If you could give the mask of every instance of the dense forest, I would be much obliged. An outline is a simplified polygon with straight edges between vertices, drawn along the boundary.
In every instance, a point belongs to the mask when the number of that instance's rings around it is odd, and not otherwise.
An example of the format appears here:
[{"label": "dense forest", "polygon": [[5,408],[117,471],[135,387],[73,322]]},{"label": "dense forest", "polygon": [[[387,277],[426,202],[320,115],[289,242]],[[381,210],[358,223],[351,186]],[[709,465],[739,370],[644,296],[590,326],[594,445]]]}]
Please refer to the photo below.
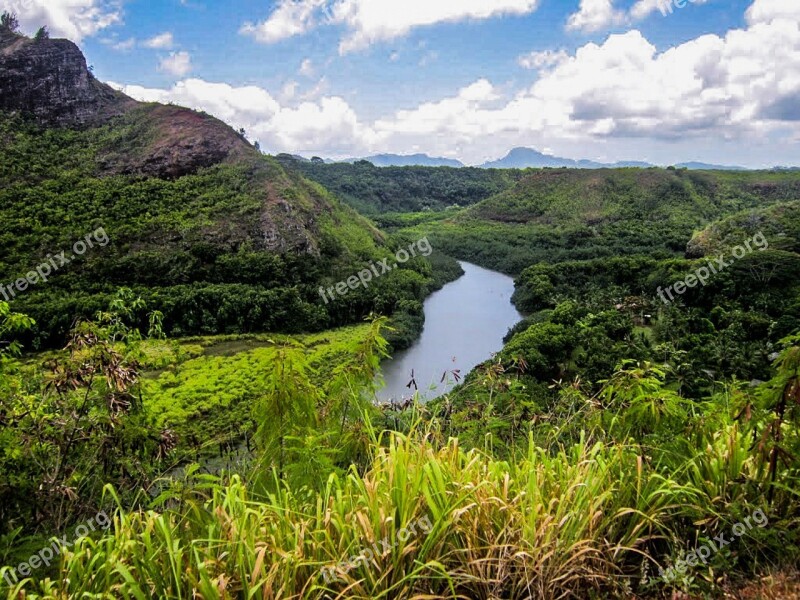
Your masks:
[{"label": "dense forest", "polygon": [[384,213],[400,213],[443,210],[468,206],[489,198],[509,188],[523,176],[523,170],[434,167],[378,167],[365,160],[349,163],[327,164],[321,161],[308,161],[285,155],[275,157],[285,167],[299,172],[308,178],[321,184],[339,198],[365,215],[378,216]]},{"label": "dense forest", "polygon": [[[0,584],[6,598],[151,598],[655,598],[775,597],[796,583],[800,542],[800,173],[689,171],[679,169],[501,170],[333,165],[263,155],[240,134],[203,112],[125,99],[96,82],[76,46],[21,36],[7,13],[0,24],[0,60],[28,63],[44,49],[66,55],[90,91],[61,90],[75,105],[98,90],[108,111],[100,122],[56,124],[22,107],[0,111]],[[504,349],[461,378],[453,392],[400,405],[377,401],[383,362],[420,335],[425,298],[463,273],[457,258],[515,276],[514,304],[527,316],[506,334]],[[14,105],[13,91],[0,90],[5,107]]]}]

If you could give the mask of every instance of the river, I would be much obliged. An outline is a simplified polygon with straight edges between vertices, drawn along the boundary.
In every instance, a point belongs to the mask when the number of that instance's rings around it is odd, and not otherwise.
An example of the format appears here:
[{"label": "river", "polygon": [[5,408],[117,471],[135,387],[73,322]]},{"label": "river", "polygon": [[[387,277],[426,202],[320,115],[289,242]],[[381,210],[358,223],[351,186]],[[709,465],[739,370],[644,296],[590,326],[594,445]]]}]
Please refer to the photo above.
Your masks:
[{"label": "river", "polygon": [[[424,304],[425,326],[421,336],[409,349],[400,352],[382,364],[386,386],[376,394],[381,401],[400,400],[412,396],[415,389],[406,387],[413,375],[420,393],[421,400],[429,400],[441,395],[455,385],[452,371],[459,370],[462,378],[476,366],[503,348],[503,336],[523,317],[510,302],[514,289],[513,279],[509,276],[464,262],[459,262],[466,273],[457,280],[448,284],[430,296]],[[445,383],[440,383],[444,373],[448,374]]]}]

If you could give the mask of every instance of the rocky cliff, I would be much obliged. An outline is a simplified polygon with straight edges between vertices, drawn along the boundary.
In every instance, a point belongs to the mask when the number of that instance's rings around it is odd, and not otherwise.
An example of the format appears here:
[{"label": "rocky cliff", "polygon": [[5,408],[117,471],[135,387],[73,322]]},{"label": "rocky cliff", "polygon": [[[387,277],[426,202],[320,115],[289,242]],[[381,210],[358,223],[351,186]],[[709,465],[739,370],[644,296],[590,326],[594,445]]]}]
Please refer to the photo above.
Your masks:
[{"label": "rocky cliff", "polygon": [[33,40],[0,28],[0,110],[11,112],[21,112],[32,116],[39,122],[46,125],[69,126],[84,126],[104,121],[111,117],[122,114],[137,103],[95,79],[87,67],[86,61],[78,47],[69,40]]},{"label": "rocky cliff", "polygon": [[98,171],[103,174],[136,174],[173,179],[195,172],[199,169],[257,154],[247,141],[224,123],[208,115],[181,107],[139,103],[96,79],[92,74],[80,49],[69,40],[57,39],[34,40],[0,28],[0,111],[21,114],[46,127],[86,128],[113,123],[126,131],[124,139],[117,139],[115,144],[101,150],[98,156]]}]

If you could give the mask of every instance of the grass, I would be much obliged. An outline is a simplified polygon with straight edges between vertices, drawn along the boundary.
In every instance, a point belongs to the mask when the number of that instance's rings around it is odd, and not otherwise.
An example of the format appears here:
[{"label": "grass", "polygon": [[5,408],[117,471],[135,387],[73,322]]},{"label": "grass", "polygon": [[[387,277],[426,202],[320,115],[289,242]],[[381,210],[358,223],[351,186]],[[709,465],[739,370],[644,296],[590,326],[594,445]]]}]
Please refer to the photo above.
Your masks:
[{"label": "grass", "polygon": [[[312,598],[585,598],[620,597],[653,589],[654,549],[678,552],[693,546],[692,534],[717,517],[704,509],[718,499],[723,510],[732,481],[708,471],[720,468],[717,451],[699,455],[669,479],[650,466],[635,446],[609,446],[586,439],[552,454],[531,445],[527,455],[514,463],[498,461],[475,450],[463,451],[455,440],[437,444],[434,431],[403,436],[396,434],[374,443],[371,465],[362,475],[352,470],[343,477],[332,475],[318,493],[274,481],[274,491],[260,497],[236,476],[226,483],[202,481],[173,510],[128,512],[117,510],[112,531],[100,539],[84,538],[64,555],[58,580],[24,581],[9,592],[8,598],[42,598]],[[398,532],[423,517],[430,520],[431,531],[402,539]],[[717,448],[724,453],[748,444],[734,435]],[[351,568],[344,566],[380,540],[387,542]],[[322,568],[333,568],[340,580],[326,583]],[[750,467],[725,457],[745,474]]]},{"label": "grass", "polygon": [[143,381],[144,406],[152,425],[158,429],[170,429],[176,432],[184,447],[203,445],[210,448],[224,441],[236,443],[246,429],[251,428],[251,405],[263,392],[265,379],[275,366],[275,346],[291,339],[304,345],[307,358],[314,372],[314,382],[322,387],[330,378],[334,369],[353,360],[347,351],[348,345],[363,338],[369,330],[369,325],[358,325],[321,333],[288,337],[283,335],[263,334],[196,337],[179,340],[177,344],[149,340],[142,345],[145,365],[156,368],[149,371]]}]

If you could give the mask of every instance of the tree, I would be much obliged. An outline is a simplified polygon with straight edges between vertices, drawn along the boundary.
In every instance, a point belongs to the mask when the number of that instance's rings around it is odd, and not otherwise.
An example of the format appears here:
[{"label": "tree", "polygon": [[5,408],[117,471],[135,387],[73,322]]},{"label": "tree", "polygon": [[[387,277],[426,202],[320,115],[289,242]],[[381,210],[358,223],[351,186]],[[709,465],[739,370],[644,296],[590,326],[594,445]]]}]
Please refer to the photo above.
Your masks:
[{"label": "tree", "polygon": [[[18,341],[14,338],[15,334],[30,330],[35,325],[35,321],[26,315],[11,312],[8,302],[0,301],[0,374],[1,376],[4,362],[14,357],[18,357],[21,353],[22,347]],[[2,381],[0,381],[0,389],[2,389]]]},{"label": "tree", "polygon": [[50,35],[48,30],[46,26],[41,26],[38,30],[35,35],[35,40],[38,41],[49,39]]},{"label": "tree", "polygon": [[0,29],[4,29],[16,33],[19,28],[19,23],[16,15],[12,13],[7,12],[3,12],[2,16],[0,16]]},{"label": "tree", "polygon": [[256,404],[254,414],[257,424],[256,440],[263,454],[263,459],[276,466],[280,479],[283,479],[286,467],[301,449],[297,445],[317,425],[317,406],[321,400],[320,392],[310,379],[311,368],[305,356],[305,349],[301,344],[290,341],[276,348],[275,362],[276,368],[265,379],[264,393]]}]

